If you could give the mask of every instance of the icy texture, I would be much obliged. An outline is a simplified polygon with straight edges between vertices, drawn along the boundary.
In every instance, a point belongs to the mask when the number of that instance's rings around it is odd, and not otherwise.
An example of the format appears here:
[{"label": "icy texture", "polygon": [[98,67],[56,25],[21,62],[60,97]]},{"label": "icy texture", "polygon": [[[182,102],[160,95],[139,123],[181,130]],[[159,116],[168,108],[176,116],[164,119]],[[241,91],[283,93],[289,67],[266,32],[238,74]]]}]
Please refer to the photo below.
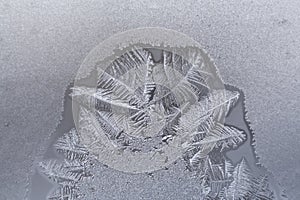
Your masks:
[{"label": "icy texture", "polygon": [[[47,199],[62,199],[99,198],[99,194],[88,198],[89,192],[82,188],[82,184],[87,183],[93,188],[98,188],[107,183],[105,179],[101,183],[94,180],[86,181],[86,177],[103,177],[96,169],[101,169],[100,163],[119,171],[138,174],[145,173],[151,176],[156,175],[158,170],[166,169],[181,158],[185,160],[187,167],[198,180],[197,193],[192,194],[193,198],[230,200],[263,198],[273,200],[274,196],[268,186],[267,175],[261,182],[256,174],[251,172],[244,158],[234,167],[231,161],[225,156],[225,152],[236,149],[247,140],[246,134],[243,130],[224,124],[226,118],[240,100],[240,93],[229,86],[214,88],[207,83],[218,82],[218,76],[213,75],[210,71],[216,71],[213,65],[203,60],[203,54],[195,54],[195,48],[192,58],[187,57],[188,62],[182,57],[174,53],[159,49],[138,49],[134,48],[112,61],[107,68],[99,63],[98,73],[95,81],[92,74],[82,80],[77,80],[76,84],[71,88],[72,111],[77,131],[73,128],[69,132],[58,138],[54,145],[55,150],[64,156],[63,162],[56,158],[45,160],[39,163],[39,169],[48,178],[59,185],[48,195]],[[123,198],[131,198],[132,193],[123,194]],[[91,83],[93,79],[97,86],[84,86]],[[70,108],[63,113],[71,112]],[[107,195],[107,191],[103,191],[103,195]]]},{"label": "icy texture", "polygon": [[241,87],[246,94],[248,117],[256,134],[257,151],[261,162],[276,175],[292,199],[299,199],[300,150],[298,146],[300,138],[299,133],[299,100],[300,26],[299,22],[300,2],[296,0],[280,1],[259,0],[242,2],[238,1],[167,1],[105,1],[89,2],[78,0],[71,3],[58,0],[51,1],[36,1],[23,0],[19,1],[0,1],[0,64],[1,68],[0,79],[1,108],[0,149],[1,162],[0,166],[0,199],[23,199],[28,178],[28,174],[32,173],[31,167],[37,155],[44,153],[40,150],[36,151],[36,146],[46,139],[55,128],[61,116],[64,91],[87,53],[101,41],[117,32],[133,28],[147,26],[161,26],[174,29],[187,34],[201,43],[214,58],[225,82]]},{"label": "icy texture", "polygon": [[[84,184],[89,185],[90,188],[99,188],[102,184],[93,179],[87,179],[96,175],[98,179],[103,176],[99,173],[102,169],[98,162],[95,161],[96,157],[90,157],[89,155],[81,153],[84,148],[80,145],[79,141],[71,141],[66,138],[77,137],[77,132],[73,129],[58,140],[58,141],[54,146],[58,152],[63,153],[65,160],[62,162],[55,159],[43,161],[39,165],[40,170],[52,181],[56,182],[59,186],[54,189],[48,194],[47,199],[52,200],[73,200],[85,198],[98,198],[103,195],[98,193],[99,190],[91,189],[91,192],[85,190]],[[251,172],[244,159],[234,167],[229,161],[223,158],[221,160],[215,155],[210,156],[205,156],[199,160],[198,167],[193,169],[200,178],[197,187],[200,193],[194,194],[194,197],[202,199],[215,199],[234,200],[245,199],[254,200],[259,199],[270,200],[274,199],[273,192],[269,189],[268,184],[267,176],[259,177],[255,177]],[[102,193],[107,196],[107,191]],[[195,163],[191,163],[195,167]],[[95,174],[91,174],[92,170]],[[127,197],[124,193],[123,197]],[[61,151],[62,148],[66,151]],[[143,197],[140,195],[139,199]]]},{"label": "icy texture", "polygon": [[48,177],[52,181],[60,185],[53,190],[48,196],[47,199],[52,200],[74,200],[80,198],[82,198],[82,194],[80,194],[77,185],[79,181],[84,181],[92,176],[90,173],[89,168],[93,165],[90,161],[91,159],[85,147],[81,146],[78,135],[75,129],[73,129],[68,132],[64,134],[63,137],[58,140],[54,146],[57,152],[64,155],[64,160],[60,161],[57,159],[46,160],[39,163],[39,167],[40,171]]},{"label": "icy texture", "polygon": [[[222,123],[226,114],[239,95],[219,88],[215,89],[211,83],[222,83],[215,72],[216,70],[200,49],[185,49],[187,57],[157,48],[139,48],[135,47],[114,59],[107,67],[100,62],[91,60],[88,64],[83,63],[82,69],[90,63],[98,63],[95,67],[99,73],[94,88],[86,87],[93,79],[93,74],[83,79],[79,76],[73,90],[72,96],[74,100],[73,109],[76,119],[78,109],[78,118],[75,122],[82,138],[83,142],[91,152],[97,156],[100,161],[115,169],[131,173],[151,172],[162,168],[172,163],[180,157],[182,153],[181,144],[186,136],[196,130],[187,130],[184,126],[197,127],[199,121],[203,121],[211,116],[214,122]],[[160,33],[164,29],[155,29],[157,40],[161,40]],[[185,119],[194,117],[198,117],[196,122]],[[153,32],[153,29],[145,29],[149,32]],[[93,53],[87,57],[94,57]]]},{"label": "icy texture", "polygon": [[[180,188],[179,195],[185,194],[184,198],[201,199],[210,199],[235,200],[244,199],[255,200],[259,199],[270,200],[274,199],[273,193],[269,187],[267,175],[258,176],[250,170],[245,159],[243,159],[234,167],[232,163],[224,157],[224,150],[228,151],[239,146],[246,139],[244,133],[238,129],[217,123],[216,112],[212,112],[207,120],[198,127],[194,134],[190,135],[190,139],[185,146],[183,157],[190,172],[184,176],[195,179],[196,183],[194,186],[197,192],[189,193],[188,188]],[[48,159],[39,163],[39,170],[44,174],[52,181],[57,183],[58,187],[52,189],[46,199],[53,200],[62,200],[67,199],[71,200],[82,199],[111,199],[106,195],[115,195],[106,190],[98,189],[105,187],[110,182],[103,178],[107,172],[103,171],[103,164],[97,163],[97,158],[89,154],[86,148],[82,146],[79,135],[75,129],[71,129],[69,132],[58,138],[53,146],[58,153],[63,156],[63,161],[59,158]],[[127,193],[122,195],[122,198],[141,199],[148,198],[144,191],[136,196],[132,196],[132,191],[127,191]],[[131,180],[135,176],[128,174],[132,178],[116,177],[115,181],[123,181],[127,180],[126,184],[131,181],[135,182],[138,180]],[[160,175],[160,171],[153,173],[146,173],[150,177]],[[165,199],[169,194],[160,193],[159,199]],[[150,197],[156,199],[153,195],[158,190],[150,190]],[[221,113],[228,113],[230,108],[218,111]],[[185,173],[181,166],[172,166],[182,170],[179,174]],[[193,184],[194,180],[188,179],[187,184]],[[115,172],[110,171],[110,174],[113,178]],[[116,189],[121,190],[123,186],[118,188],[114,183]],[[139,180],[144,179],[139,173]],[[176,199],[182,199],[183,197],[176,196]],[[92,142],[97,143],[97,140]],[[179,158],[178,162],[182,161]],[[176,185],[177,183],[170,183]],[[148,183],[149,180],[145,179]]]},{"label": "icy texture", "polygon": [[[262,179],[248,168],[245,158],[234,166],[225,156],[225,152],[238,148],[246,139],[245,131],[223,124],[224,118],[228,115],[239,100],[240,95],[238,91],[223,89],[217,89],[209,88],[206,83],[210,75],[202,69],[197,67],[203,66],[200,58],[197,66],[184,62],[179,56],[173,55],[171,61],[166,62],[167,57],[163,56],[163,60],[153,61],[151,51],[143,49],[128,51],[99,74],[96,88],[89,88],[76,85],[72,89],[73,105],[79,104],[77,128],[79,135],[73,130],[64,136],[54,145],[57,150],[62,153],[70,160],[82,159],[82,152],[86,152],[80,145],[85,145],[95,159],[112,168],[125,172],[145,172],[152,176],[158,174],[148,167],[158,162],[156,152],[160,155],[167,154],[167,160],[155,167],[154,170],[165,168],[182,156],[186,162],[187,168],[193,172],[198,179],[197,192],[192,196],[201,199],[221,199],[226,200],[253,199],[274,199],[273,192],[269,189],[267,177]],[[58,164],[54,159],[40,164],[42,171],[52,180],[62,185],[60,189],[54,191],[54,196],[58,192],[67,191],[61,195],[71,195],[71,199],[77,199],[75,193],[91,198],[99,198],[99,194],[96,189],[97,195],[90,195],[88,191],[77,185],[81,185],[83,166],[75,162],[68,162],[64,164]],[[138,144],[150,143],[151,139],[158,138],[161,142],[165,142],[164,146],[171,146],[176,137],[181,137],[182,151],[165,152],[164,147],[150,146],[149,151],[154,150],[154,154],[144,154],[143,150],[136,147],[132,140],[139,138]],[[135,75],[138,84],[134,81],[129,81],[123,78],[131,69],[138,72],[147,69],[140,75]],[[178,76],[173,76],[172,67],[182,74],[182,78],[171,87],[172,80]],[[94,188],[98,188],[107,181],[99,182],[93,179],[89,184]],[[147,118],[153,111],[161,117],[162,125],[157,124],[158,118]],[[162,74],[168,78],[160,83],[166,86],[160,88],[159,82],[155,82]],[[161,68],[160,62],[164,63],[162,73],[154,74],[156,68]],[[154,50],[162,55],[166,55],[164,50]],[[103,176],[94,170],[94,176],[101,177]],[[158,127],[157,132],[152,128],[151,123]],[[173,154],[178,154],[175,160],[170,159]],[[97,164],[94,169],[102,169]],[[107,191],[103,191],[103,195],[107,195]],[[149,160],[143,158],[149,155]],[[203,91],[203,87],[209,89]],[[118,107],[114,111],[112,107]],[[68,187],[64,190],[66,183]],[[128,191],[128,196],[132,195]],[[142,194],[139,199],[143,198]]]}]

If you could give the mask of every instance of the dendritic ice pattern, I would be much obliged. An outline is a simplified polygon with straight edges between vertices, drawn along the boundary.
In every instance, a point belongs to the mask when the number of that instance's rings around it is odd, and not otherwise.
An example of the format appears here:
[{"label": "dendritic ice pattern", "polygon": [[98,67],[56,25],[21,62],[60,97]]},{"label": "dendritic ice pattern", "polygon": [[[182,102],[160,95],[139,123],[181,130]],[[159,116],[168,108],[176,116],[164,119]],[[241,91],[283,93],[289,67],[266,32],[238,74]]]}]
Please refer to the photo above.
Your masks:
[{"label": "dendritic ice pattern", "polygon": [[[39,164],[40,171],[52,181],[57,183],[58,187],[49,195],[47,199],[58,200],[85,199],[86,193],[79,187],[86,181],[91,183],[96,176],[91,172],[101,163],[119,171],[133,173],[154,173],[171,165],[178,160],[183,160],[191,175],[199,178],[198,186],[201,192],[197,194],[197,199],[210,200],[270,200],[275,199],[274,193],[269,186],[268,175],[258,175],[252,172],[245,157],[235,164],[226,156],[226,152],[236,149],[248,139],[247,135],[244,130],[226,124],[225,119],[240,99],[240,92],[236,90],[230,90],[221,85],[215,85],[214,81],[221,81],[217,74],[214,66],[208,65],[199,52],[190,51],[188,59],[173,52],[160,49],[134,48],[126,52],[105,68],[97,68],[96,72],[97,76],[96,86],[85,83],[73,85],[70,95],[73,99],[77,117],[74,119],[76,126],[59,138],[53,147],[63,158],[44,160]],[[95,189],[99,183],[95,182]]]},{"label": "dendritic ice pattern", "polygon": [[98,74],[98,79],[96,87],[87,87],[82,83],[74,86],[72,96],[74,100],[74,107],[78,109],[77,126],[83,142],[88,149],[102,161],[111,167],[121,171],[137,173],[153,171],[163,168],[178,159],[182,153],[182,146],[185,140],[192,132],[196,131],[200,123],[205,121],[209,118],[222,123],[228,109],[237,98],[238,94],[219,88],[213,88],[212,84],[219,80],[211,67],[204,62],[201,52],[194,50],[189,50],[187,59],[174,53],[158,49],[139,49],[133,48],[116,59],[106,68],[97,68]]},{"label": "dendritic ice pattern", "polygon": [[54,147],[57,152],[63,156],[63,160],[53,159],[46,160],[42,161],[39,165],[40,171],[46,175],[50,180],[58,184],[58,187],[54,189],[51,193],[46,199],[53,200],[66,200],[78,199],[84,195],[80,195],[78,188],[76,186],[79,181],[92,178],[92,174],[90,174],[89,169],[92,165],[91,159],[88,152],[86,148],[80,145],[79,138],[77,133],[74,128],[67,133],[62,136],[64,137],[59,138]]}]

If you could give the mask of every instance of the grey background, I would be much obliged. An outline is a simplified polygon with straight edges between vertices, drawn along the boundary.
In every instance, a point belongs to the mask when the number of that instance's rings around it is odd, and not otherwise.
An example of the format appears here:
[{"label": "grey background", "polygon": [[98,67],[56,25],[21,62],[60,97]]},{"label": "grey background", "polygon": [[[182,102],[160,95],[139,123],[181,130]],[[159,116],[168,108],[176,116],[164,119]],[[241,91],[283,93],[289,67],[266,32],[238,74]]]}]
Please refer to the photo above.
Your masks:
[{"label": "grey background", "polygon": [[160,0],[146,1],[127,1],[121,0],[85,1],[75,0],[71,2],[58,0],[48,1],[18,0],[12,1],[0,0],[0,150],[0,199],[23,199],[28,196],[29,178],[34,171],[33,165],[37,157],[44,153],[40,148],[55,129],[60,120],[63,107],[64,90],[75,75],[80,64],[91,49],[106,38],[115,33],[133,28],[149,26],[159,26],[173,29],[185,33],[203,45],[215,62],[225,82],[243,89],[245,94],[249,120],[256,134],[257,146],[256,150],[260,158],[260,162],[276,175],[278,179],[289,195],[290,199],[300,199],[300,150],[299,146],[300,136],[300,108],[299,104],[300,78],[299,66],[300,60],[300,1],[295,0],[281,1],[264,0],[246,1],[229,0],[225,1],[164,1]]}]

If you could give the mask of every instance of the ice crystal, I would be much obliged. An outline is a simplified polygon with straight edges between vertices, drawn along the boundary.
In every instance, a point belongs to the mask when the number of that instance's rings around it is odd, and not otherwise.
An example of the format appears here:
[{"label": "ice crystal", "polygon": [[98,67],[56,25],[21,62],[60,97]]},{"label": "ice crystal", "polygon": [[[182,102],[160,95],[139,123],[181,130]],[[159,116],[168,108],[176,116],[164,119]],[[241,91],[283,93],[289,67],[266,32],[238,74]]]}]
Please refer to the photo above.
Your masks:
[{"label": "ice crystal", "polygon": [[72,89],[71,95],[78,110],[78,117],[75,121],[78,132],[74,129],[60,138],[54,146],[58,153],[64,155],[64,161],[52,160],[47,160],[40,163],[41,171],[53,181],[59,184],[59,188],[54,191],[50,199],[75,199],[81,195],[78,191],[77,184],[91,176],[89,169],[90,156],[93,155],[111,167],[128,172],[139,172],[145,170],[149,175],[151,170],[160,169],[171,163],[180,157],[184,159],[188,168],[200,179],[199,186],[201,190],[199,199],[231,200],[244,199],[273,199],[273,195],[268,185],[267,177],[257,177],[251,170],[244,159],[234,166],[224,153],[237,148],[245,142],[247,138],[245,131],[225,123],[225,119],[240,99],[240,92],[236,90],[230,90],[221,85],[215,86],[212,82],[219,81],[219,77],[214,73],[216,69],[211,69],[200,55],[194,52],[189,52],[191,56],[187,58],[165,50],[159,50],[161,58],[157,58],[151,53],[151,49],[133,49],[116,58],[107,68],[97,67],[97,85],[93,87],[87,84],[76,84]]},{"label": "ice crystal", "polygon": [[74,200],[81,195],[78,191],[77,184],[78,182],[88,178],[91,178],[92,176],[89,170],[90,165],[90,161],[89,154],[85,147],[80,144],[80,140],[76,130],[72,128],[71,130],[58,139],[54,146],[58,154],[62,154],[64,158],[62,162],[60,159],[53,159],[45,160],[39,163],[39,167],[40,171],[52,181],[58,184],[58,188],[57,188],[52,192],[48,195],[47,199],[52,200]]}]

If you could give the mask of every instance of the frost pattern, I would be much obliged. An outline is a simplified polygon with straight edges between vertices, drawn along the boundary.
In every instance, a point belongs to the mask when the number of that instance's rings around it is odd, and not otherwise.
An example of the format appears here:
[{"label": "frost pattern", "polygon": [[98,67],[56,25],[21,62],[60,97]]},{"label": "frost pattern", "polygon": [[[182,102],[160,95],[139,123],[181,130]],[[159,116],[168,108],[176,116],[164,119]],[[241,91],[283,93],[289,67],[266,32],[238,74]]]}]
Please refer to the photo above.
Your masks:
[{"label": "frost pattern", "polygon": [[[184,146],[186,150],[183,157],[187,164],[190,171],[194,172],[197,176],[201,177],[201,186],[204,192],[200,195],[202,199],[227,200],[238,200],[242,199],[247,200],[270,200],[274,199],[273,193],[269,188],[267,176],[257,177],[250,170],[245,159],[243,159],[235,166],[232,165],[231,161],[226,158],[224,152],[228,151],[241,145],[246,139],[246,134],[242,130],[223,124],[218,121],[221,115],[227,115],[238,99],[238,93],[227,91],[227,97],[225,101],[215,105],[212,102],[212,108],[203,109],[198,106],[193,108],[193,112],[202,113],[201,116],[208,116],[204,120],[193,117],[189,114],[181,118],[183,127],[187,130],[193,133]],[[214,112],[216,108],[218,112]]]},{"label": "frost pattern", "polygon": [[59,185],[46,199],[53,200],[73,200],[77,199],[83,195],[79,193],[79,189],[77,187],[77,183],[85,179],[92,178],[92,174],[88,171],[92,164],[91,159],[88,152],[86,148],[80,145],[79,137],[75,129],[71,129],[69,132],[64,134],[54,145],[54,147],[58,153],[62,155],[64,159],[61,161],[58,159],[52,159],[43,161],[39,163],[39,168],[41,172],[45,175],[52,181]]},{"label": "frost pattern", "polygon": [[[182,156],[186,163],[189,170],[201,178],[199,185],[201,191],[199,198],[205,200],[211,199],[218,200],[235,200],[242,199],[257,200],[261,199],[270,200],[275,198],[268,185],[268,176],[256,177],[249,168],[245,159],[241,160],[235,167],[225,156],[225,152],[238,147],[247,139],[244,131],[232,126],[224,124],[225,118],[238,101],[240,95],[238,91],[233,91],[222,88],[211,88],[209,83],[214,76],[211,70],[207,68],[202,59],[197,55],[192,54],[190,60],[186,60],[175,54],[162,50],[162,59],[159,63],[155,63],[151,53],[145,49],[135,49],[116,59],[106,70],[99,68],[97,87],[79,86],[72,87],[71,97],[80,104],[79,123],[84,130],[90,132],[92,137],[85,140],[91,148],[101,148],[99,132],[103,133],[106,137],[102,139],[118,147],[118,153],[127,150],[137,153],[160,149],[160,145],[166,145],[176,137],[184,135],[182,145],[184,152]],[[59,188],[54,191],[48,199],[76,199],[82,195],[76,185],[80,181],[90,177],[89,169],[90,161],[89,150],[81,145],[77,131],[73,129],[60,138],[54,146],[58,153],[64,155],[64,163],[57,160],[48,160],[40,163],[41,171],[53,181],[59,184]]]},{"label": "frost pattern", "polygon": [[184,112],[182,109],[187,102],[191,105],[197,102],[201,95],[207,92],[208,86],[206,81],[210,75],[204,65],[202,60],[195,55],[196,64],[192,65],[185,61],[180,56],[163,51],[163,59],[160,64],[154,63],[151,53],[144,49],[136,49],[126,53],[116,60],[106,69],[98,69],[99,73],[99,78],[96,88],[90,88],[83,86],[77,86],[73,88],[72,96],[79,101],[85,106],[89,107],[94,103],[100,119],[107,112],[113,112],[113,116],[109,115],[111,123],[118,122],[116,126],[120,128],[123,132],[135,137],[149,137],[155,134],[166,130],[165,124],[171,125],[176,122],[172,120],[168,121],[172,116]]}]

